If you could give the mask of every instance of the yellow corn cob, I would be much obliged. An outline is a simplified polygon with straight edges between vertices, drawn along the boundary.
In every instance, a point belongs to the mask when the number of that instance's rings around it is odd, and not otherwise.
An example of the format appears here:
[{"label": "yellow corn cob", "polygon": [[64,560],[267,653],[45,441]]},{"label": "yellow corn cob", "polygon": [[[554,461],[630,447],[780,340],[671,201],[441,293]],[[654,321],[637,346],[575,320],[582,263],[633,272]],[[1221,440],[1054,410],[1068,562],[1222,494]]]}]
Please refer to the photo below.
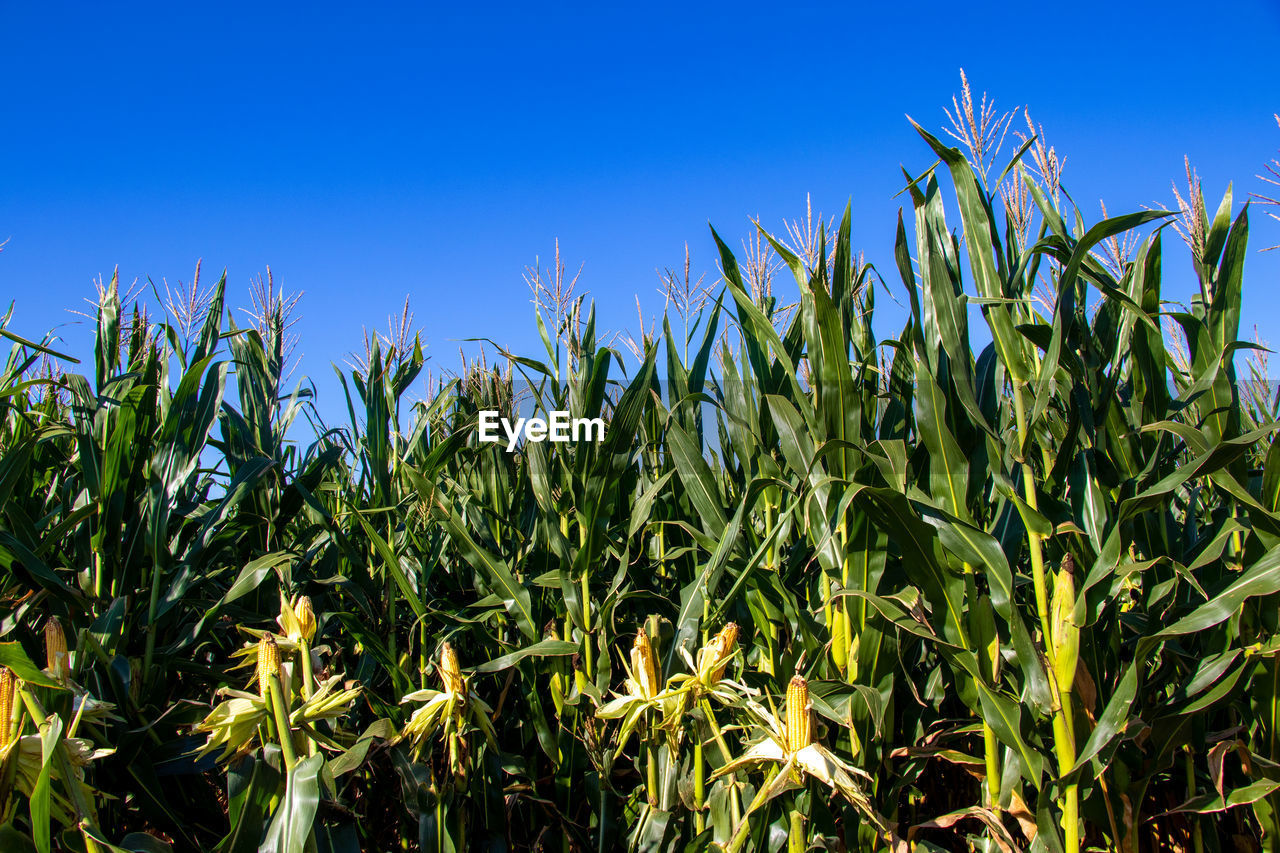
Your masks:
[{"label": "yellow corn cob", "polygon": [[258,646],[258,661],[257,672],[260,694],[265,700],[267,696],[269,676],[273,674],[279,676],[280,672],[280,656],[278,647],[273,636],[266,634],[261,639]]},{"label": "yellow corn cob", "polygon": [[787,740],[789,752],[796,752],[810,745],[811,741],[810,714],[810,695],[806,680],[801,675],[794,675],[788,686],[785,707]]},{"label": "yellow corn cob", "polygon": [[0,667],[0,749],[7,747],[11,741],[11,734],[12,718],[16,688],[16,678],[10,669],[6,667]]},{"label": "yellow corn cob", "polygon": [[1051,626],[1056,665],[1055,670],[1059,691],[1065,693],[1072,689],[1079,658],[1080,628],[1075,622],[1073,613],[1076,596],[1074,582],[1074,562],[1069,553],[1064,559],[1055,579],[1051,605],[1052,619]]},{"label": "yellow corn cob", "polygon": [[729,622],[721,630],[704,648],[700,653],[699,669],[707,673],[706,681],[710,683],[718,682],[723,676],[729,660],[732,656],[735,649],[739,629],[736,623]]},{"label": "yellow corn cob", "polygon": [[442,644],[440,670],[445,692],[457,694],[462,694],[465,688],[457,655],[450,643],[446,642]]},{"label": "yellow corn cob", "polygon": [[46,650],[46,668],[56,679],[60,679],[69,674],[68,649],[65,634],[59,620],[55,617],[50,617],[46,622],[44,627]]},{"label": "yellow corn cob", "polygon": [[301,596],[295,608],[295,614],[299,624],[302,639],[309,643],[314,639],[316,628],[316,620],[311,601],[308,596]]},{"label": "yellow corn cob", "polygon": [[637,682],[643,697],[647,699],[655,698],[659,690],[659,678],[657,664],[649,636],[643,627],[636,635],[631,652],[632,673]]}]

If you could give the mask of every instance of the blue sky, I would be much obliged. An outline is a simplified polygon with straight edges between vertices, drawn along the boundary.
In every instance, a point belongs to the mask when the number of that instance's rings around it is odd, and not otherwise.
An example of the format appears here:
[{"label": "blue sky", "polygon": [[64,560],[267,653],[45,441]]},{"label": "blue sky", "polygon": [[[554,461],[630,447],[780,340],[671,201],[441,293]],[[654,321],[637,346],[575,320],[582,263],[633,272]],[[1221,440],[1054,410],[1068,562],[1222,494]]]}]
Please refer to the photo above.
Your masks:
[{"label": "blue sky", "polygon": [[[1006,6],[969,3],[832,4],[783,8],[778,4],[490,4],[477,9],[429,4],[359,8],[321,3],[273,10],[238,4],[94,5],[6,4],[0,47],[5,83],[0,159],[0,295],[18,302],[14,330],[36,336],[56,326],[73,352],[86,352],[90,331],[70,314],[100,274],[186,282],[200,257],[207,276],[227,267],[232,301],[247,305],[248,281],[269,266],[287,290],[302,290],[302,371],[317,378],[332,411],[338,402],[329,364],[360,346],[362,326],[383,326],[408,296],[437,368],[456,366],[458,339],[485,335],[529,354],[538,352],[523,268],[552,254],[555,239],[598,303],[603,326],[635,328],[635,294],[650,316],[661,309],[656,268],[679,265],[687,239],[696,271],[715,275],[708,220],[735,245],[750,232],[749,216],[773,228],[803,213],[806,192],[829,215],[853,198],[855,244],[890,276],[900,163],[919,173],[933,161],[903,114],[939,131],[962,68],[1003,110],[1026,104],[1066,162],[1065,185],[1088,211],[1105,197],[1111,214],[1169,202],[1186,154],[1200,172],[1211,207],[1231,180],[1238,199],[1265,187],[1253,177],[1280,146],[1276,53],[1280,46],[1280,4],[1255,0],[1213,6],[1176,2]],[[1280,344],[1280,253],[1253,253],[1247,270],[1246,317],[1264,339]],[[1167,242],[1167,295],[1189,295],[1186,255],[1177,240]],[[1254,211],[1253,247],[1280,243],[1280,224]],[[893,334],[900,321],[890,306],[881,334]]]}]

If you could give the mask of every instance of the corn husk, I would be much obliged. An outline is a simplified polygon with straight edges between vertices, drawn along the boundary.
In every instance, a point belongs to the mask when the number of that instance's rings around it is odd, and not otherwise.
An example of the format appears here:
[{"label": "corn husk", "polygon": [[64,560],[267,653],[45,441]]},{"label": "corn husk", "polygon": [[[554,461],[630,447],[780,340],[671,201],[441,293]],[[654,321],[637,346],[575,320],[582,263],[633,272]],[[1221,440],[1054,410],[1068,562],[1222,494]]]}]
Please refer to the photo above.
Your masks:
[{"label": "corn husk", "polygon": [[1074,581],[1074,563],[1071,556],[1067,555],[1055,577],[1051,608],[1051,639],[1054,649],[1055,672],[1060,692],[1069,691],[1074,681],[1079,659],[1080,631],[1073,614],[1076,596]]},{"label": "corn husk", "polygon": [[457,655],[451,644],[445,641],[442,645],[440,667],[440,672],[445,692],[461,696],[465,696],[465,683],[461,671]]},{"label": "corn husk", "polygon": [[698,653],[697,668],[700,679],[706,684],[713,685],[722,679],[727,666],[735,651],[739,629],[735,623],[729,622]]},{"label": "corn husk", "polygon": [[315,614],[309,596],[300,596],[295,611],[298,621],[302,639],[309,643],[314,639],[317,625]]},{"label": "corn husk", "polygon": [[630,655],[632,674],[640,695],[646,699],[653,699],[662,688],[656,659],[648,633],[643,628],[637,632]]},{"label": "corn husk", "polygon": [[316,620],[309,597],[305,596],[298,597],[291,601],[281,591],[279,615],[276,620],[281,630],[281,635],[291,643],[297,644],[303,641],[310,643],[314,638],[316,627]]}]

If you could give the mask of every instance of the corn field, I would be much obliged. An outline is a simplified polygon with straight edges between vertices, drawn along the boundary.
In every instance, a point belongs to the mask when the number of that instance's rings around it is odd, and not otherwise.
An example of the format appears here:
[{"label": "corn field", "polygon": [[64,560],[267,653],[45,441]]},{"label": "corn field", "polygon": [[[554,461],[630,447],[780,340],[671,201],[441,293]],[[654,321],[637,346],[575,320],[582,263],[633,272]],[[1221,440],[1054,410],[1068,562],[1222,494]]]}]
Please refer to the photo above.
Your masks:
[{"label": "corn field", "polygon": [[[1251,346],[1238,333],[1250,218],[1228,192],[1214,212],[1193,192],[1181,217],[1149,209],[1088,223],[1055,182],[1025,163],[1030,139],[998,174],[920,128],[925,173],[906,177],[893,268],[867,266],[852,249],[848,214],[803,245],[762,232],[760,244],[795,281],[792,306],[757,257],[740,260],[714,232],[721,275],[708,300],[635,340],[635,356],[611,344],[582,299],[537,310],[544,353],[472,364],[417,396],[426,362],[418,339],[373,337],[358,365],[338,368],[349,421],[322,423],[309,384],[290,378],[288,303],[275,297],[244,327],[227,308],[224,274],[195,316],[150,316],[113,281],[99,295],[92,363],[77,364],[6,314],[0,326],[9,348],[0,381],[0,845],[6,851],[429,851],[500,850],[1195,851],[1280,851],[1280,456],[1275,389],[1236,374]],[[603,442],[481,444],[475,434],[480,411],[605,418]],[[877,298],[901,303],[907,320],[894,338],[872,331]],[[1190,262],[1198,285],[1191,294],[1162,291],[1163,266]]]}]

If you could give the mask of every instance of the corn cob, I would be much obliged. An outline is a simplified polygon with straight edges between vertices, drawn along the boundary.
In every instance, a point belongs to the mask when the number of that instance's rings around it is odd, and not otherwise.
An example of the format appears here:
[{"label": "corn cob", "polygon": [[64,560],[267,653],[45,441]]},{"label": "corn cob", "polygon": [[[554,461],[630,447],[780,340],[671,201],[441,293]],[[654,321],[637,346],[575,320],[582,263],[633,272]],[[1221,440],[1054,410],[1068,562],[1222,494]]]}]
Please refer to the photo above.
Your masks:
[{"label": "corn cob", "polygon": [[698,669],[705,674],[705,682],[712,684],[718,682],[723,676],[728,663],[735,650],[739,630],[736,623],[730,622],[725,625],[718,634],[707,643],[699,653]]},{"label": "corn cob", "polygon": [[46,668],[55,678],[61,680],[65,675],[69,675],[68,649],[65,634],[59,620],[55,617],[51,617],[46,621],[44,629],[46,650]]},{"label": "corn cob", "polygon": [[443,642],[441,654],[440,670],[445,692],[456,694],[461,694],[465,688],[456,652],[448,642]]},{"label": "corn cob", "polygon": [[811,741],[810,710],[810,695],[806,680],[801,675],[795,675],[788,684],[785,709],[787,742],[789,752],[796,752],[810,745]]},{"label": "corn cob", "polygon": [[643,697],[647,699],[655,698],[659,689],[659,678],[656,660],[648,634],[643,628],[636,635],[631,652],[631,663],[633,676],[636,680]]},{"label": "corn cob", "polygon": [[278,678],[280,671],[280,655],[276,640],[269,634],[265,634],[258,644],[258,657],[257,676],[259,685],[260,695],[266,700],[268,692],[269,676],[275,674]]},{"label": "corn cob", "polygon": [[1057,678],[1059,691],[1063,693],[1070,691],[1075,677],[1079,659],[1080,627],[1075,622],[1073,613],[1076,597],[1074,581],[1074,561],[1069,553],[1064,557],[1061,567],[1055,577],[1052,601],[1052,638],[1055,654],[1055,674]]},{"label": "corn cob", "polygon": [[313,641],[316,631],[316,619],[310,598],[304,595],[300,597],[295,608],[295,614],[298,621],[302,639],[309,643]]},{"label": "corn cob", "polygon": [[16,689],[16,678],[11,670],[6,667],[0,667],[0,749],[8,747],[11,742],[12,719]]}]

